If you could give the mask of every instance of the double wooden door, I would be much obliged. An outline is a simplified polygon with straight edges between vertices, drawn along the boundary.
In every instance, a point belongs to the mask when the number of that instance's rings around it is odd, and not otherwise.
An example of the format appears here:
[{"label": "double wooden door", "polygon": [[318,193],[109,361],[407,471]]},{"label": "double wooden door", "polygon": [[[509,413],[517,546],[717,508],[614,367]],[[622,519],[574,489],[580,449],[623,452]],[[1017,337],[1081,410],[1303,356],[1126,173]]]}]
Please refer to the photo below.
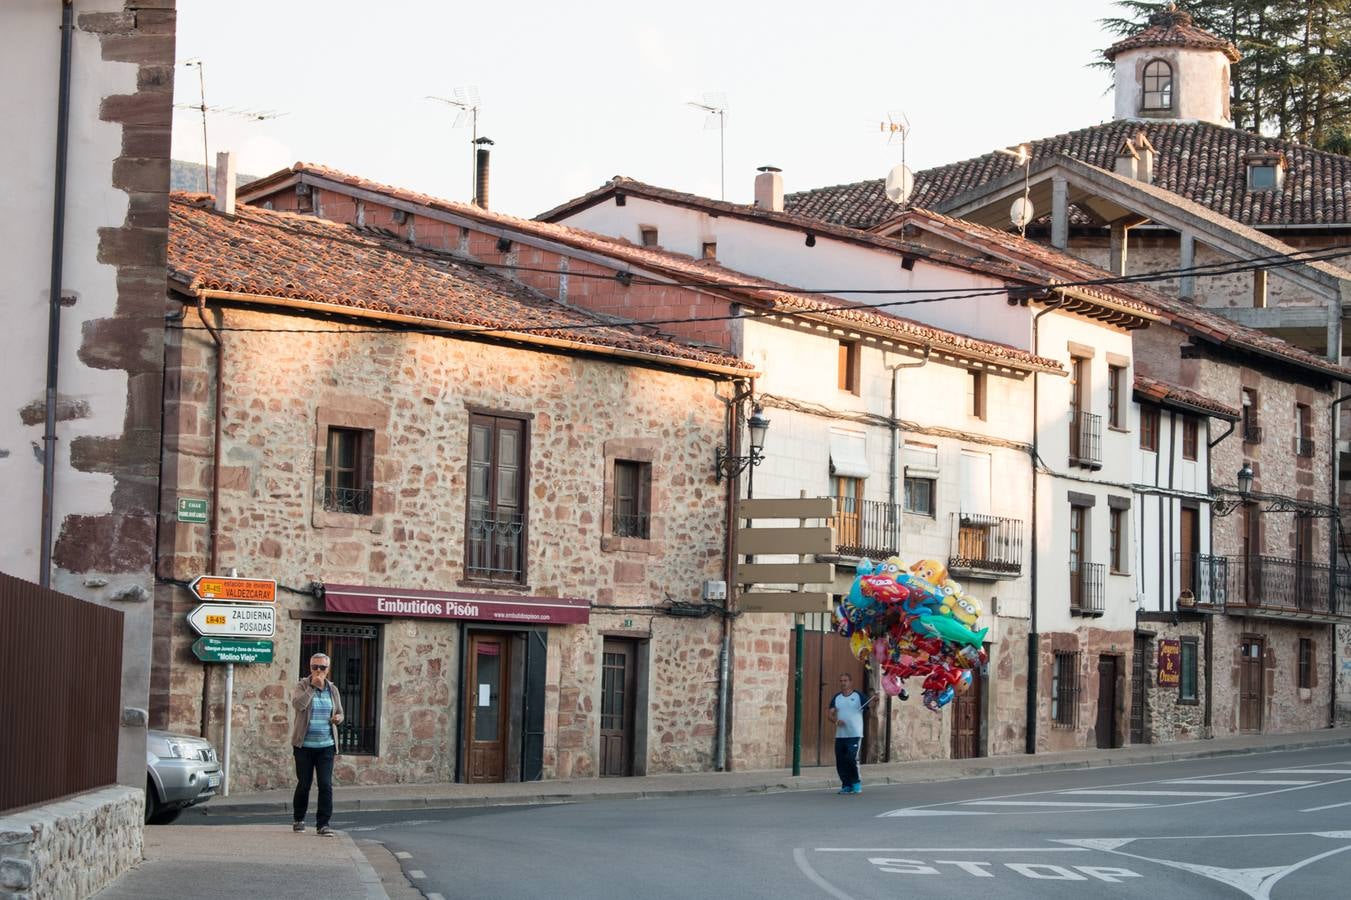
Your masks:
[{"label": "double wooden door", "polygon": [[1137,634],[1134,639],[1134,646],[1132,662],[1132,683],[1131,687],[1132,701],[1130,716],[1130,739],[1133,744],[1147,743],[1146,717],[1148,661],[1152,650],[1152,641],[1149,636]]},{"label": "double wooden door", "polygon": [[1264,658],[1264,639],[1259,637],[1247,637],[1241,641],[1239,716],[1240,732],[1261,732],[1263,727],[1263,717],[1265,697]]},{"label": "double wooden door", "polygon": [[[838,690],[838,679],[841,672],[850,674],[855,689],[866,694],[867,683],[864,664],[850,653],[849,640],[833,632],[806,631],[804,635],[801,763],[805,766],[834,765],[835,726],[826,718],[825,709]],[[792,760],[793,736],[795,641],[793,632],[789,630],[790,666],[787,681],[786,760]],[[867,762],[871,715],[864,714],[864,739],[860,752],[860,762]]]},{"label": "double wooden door", "polygon": [[511,643],[508,636],[499,634],[470,634],[467,674],[464,692],[465,706],[464,710],[466,753],[465,781],[469,783],[500,782],[505,780],[506,763],[508,711],[506,701],[509,696],[510,658]]},{"label": "double wooden door", "polygon": [[982,720],[984,707],[983,698],[983,679],[978,670],[972,670],[973,680],[971,688],[965,693],[957,696],[952,703],[952,740],[951,757],[955,759],[977,758],[983,755],[981,742]]}]

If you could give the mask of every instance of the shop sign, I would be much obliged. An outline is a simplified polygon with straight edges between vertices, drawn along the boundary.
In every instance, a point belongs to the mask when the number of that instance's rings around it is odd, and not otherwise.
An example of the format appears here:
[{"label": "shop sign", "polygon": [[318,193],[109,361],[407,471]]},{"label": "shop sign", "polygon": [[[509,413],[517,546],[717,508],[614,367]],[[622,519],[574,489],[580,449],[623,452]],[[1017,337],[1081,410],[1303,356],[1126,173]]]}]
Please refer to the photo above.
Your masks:
[{"label": "shop sign", "polygon": [[1181,641],[1177,639],[1164,639],[1159,641],[1158,650],[1158,685],[1162,687],[1177,687],[1180,683],[1181,666],[1180,661],[1180,653]]},{"label": "shop sign", "polygon": [[495,622],[509,624],[586,624],[589,620],[589,601],[582,599],[491,594],[464,592],[442,592],[332,584],[324,586],[325,611],[345,614]]}]

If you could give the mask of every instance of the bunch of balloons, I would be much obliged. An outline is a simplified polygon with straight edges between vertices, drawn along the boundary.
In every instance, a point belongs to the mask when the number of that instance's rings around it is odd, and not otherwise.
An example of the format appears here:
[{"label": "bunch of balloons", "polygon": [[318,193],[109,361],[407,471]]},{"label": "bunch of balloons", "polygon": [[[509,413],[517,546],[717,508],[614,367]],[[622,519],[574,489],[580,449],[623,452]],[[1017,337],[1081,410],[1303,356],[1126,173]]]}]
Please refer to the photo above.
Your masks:
[{"label": "bunch of balloons", "polygon": [[862,660],[871,657],[881,670],[881,686],[888,695],[908,699],[904,684],[908,677],[922,677],[922,704],[935,713],[972,686],[973,670],[984,671],[989,659],[982,645],[988,629],[972,630],[982,612],[979,602],[963,592],[960,584],[948,578],[946,567],[937,560],[923,560],[907,567],[899,558],[893,557],[879,564],[866,559],[860,560],[850,592],[834,612],[838,631],[850,639],[853,652]]}]

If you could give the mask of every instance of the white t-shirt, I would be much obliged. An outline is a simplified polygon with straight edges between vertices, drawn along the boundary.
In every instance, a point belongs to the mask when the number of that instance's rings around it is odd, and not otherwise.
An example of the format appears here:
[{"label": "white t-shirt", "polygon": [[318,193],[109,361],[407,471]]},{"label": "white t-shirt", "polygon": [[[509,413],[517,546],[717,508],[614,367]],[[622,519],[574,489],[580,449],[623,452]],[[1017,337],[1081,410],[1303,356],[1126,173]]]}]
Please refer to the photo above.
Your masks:
[{"label": "white t-shirt", "polygon": [[837,693],[832,700],[832,706],[836,710],[837,722],[836,738],[861,738],[863,734],[863,712],[864,700],[860,692],[852,690],[849,694]]}]

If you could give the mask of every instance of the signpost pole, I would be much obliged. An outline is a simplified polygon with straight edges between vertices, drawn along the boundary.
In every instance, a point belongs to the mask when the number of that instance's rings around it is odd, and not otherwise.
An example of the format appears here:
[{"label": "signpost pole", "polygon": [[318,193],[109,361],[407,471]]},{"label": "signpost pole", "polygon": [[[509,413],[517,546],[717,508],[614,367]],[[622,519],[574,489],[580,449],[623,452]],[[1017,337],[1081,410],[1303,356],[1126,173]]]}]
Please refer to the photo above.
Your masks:
[{"label": "signpost pole", "polygon": [[228,797],[230,788],[231,731],[232,727],[232,709],[234,674],[234,663],[227,662],[225,666],[226,680],[225,678],[224,747],[222,762],[223,775],[222,780],[222,796]]},{"label": "signpost pole", "polygon": [[792,773],[796,777],[801,774],[801,748],[803,699],[804,614],[798,613],[795,617],[794,715]]}]

